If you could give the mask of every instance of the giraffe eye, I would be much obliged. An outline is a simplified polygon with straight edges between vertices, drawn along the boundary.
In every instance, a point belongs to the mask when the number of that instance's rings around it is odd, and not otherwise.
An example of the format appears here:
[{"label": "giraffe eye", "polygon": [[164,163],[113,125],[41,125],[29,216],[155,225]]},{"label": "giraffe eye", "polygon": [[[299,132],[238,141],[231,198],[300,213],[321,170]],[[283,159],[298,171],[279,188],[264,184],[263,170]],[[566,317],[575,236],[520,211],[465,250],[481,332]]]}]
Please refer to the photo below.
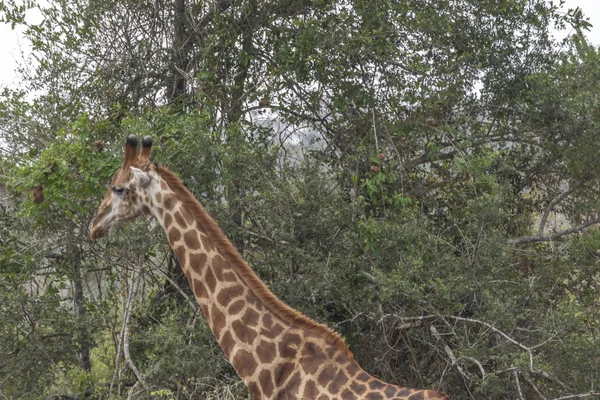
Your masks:
[{"label": "giraffe eye", "polygon": [[117,186],[113,186],[112,189],[114,193],[120,196],[121,195],[124,193],[125,189],[121,187]]}]

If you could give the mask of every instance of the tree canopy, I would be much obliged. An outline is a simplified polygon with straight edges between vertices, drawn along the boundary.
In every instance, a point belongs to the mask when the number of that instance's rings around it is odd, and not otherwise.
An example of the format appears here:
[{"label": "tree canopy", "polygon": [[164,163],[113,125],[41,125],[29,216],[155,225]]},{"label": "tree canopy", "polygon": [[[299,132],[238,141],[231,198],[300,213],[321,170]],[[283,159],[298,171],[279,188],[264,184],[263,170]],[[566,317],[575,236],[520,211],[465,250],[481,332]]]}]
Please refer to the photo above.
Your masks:
[{"label": "tree canopy", "polygon": [[[267,285],[285,302],[342,334],[364,370],[393,384],[442,390],[455,399],[552,399],[599,397],[600,322],[600,214],[600,50],[589,44],[583,33],[590,26],[582,12],[545,0],[456,1],[322,0],[24,1],[0,1],[0,21],[23,27],[32,51],[20,69],[21,86],[3,89],[0,99],[0,392],[4,398],[100,398],[241,399],[249,396],[211,334],[159,226],[143,223],[123,226],[98,243],[89,241],[89,225],[113,172],[118,168],[125,138],[130,134],[155,136],[154,159],[179,174]],[[27,22],[28,9],[39,8],[44,20],[34,25]],[[550,32],[567,26],[574,33],[559,43]]]}]

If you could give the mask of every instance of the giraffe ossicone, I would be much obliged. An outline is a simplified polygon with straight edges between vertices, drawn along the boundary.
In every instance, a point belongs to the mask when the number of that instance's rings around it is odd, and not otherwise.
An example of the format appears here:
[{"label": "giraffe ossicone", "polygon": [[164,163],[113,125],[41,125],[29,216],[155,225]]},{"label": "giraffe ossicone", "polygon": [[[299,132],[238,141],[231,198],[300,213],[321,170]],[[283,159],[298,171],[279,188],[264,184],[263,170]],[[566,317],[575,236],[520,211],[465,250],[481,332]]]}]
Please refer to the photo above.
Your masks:
[{"label": "giraffe ossicone", "polygon": [[383,382],[366,373],[357,363],[341,336],[286,305],[269,290],[243,259],[215,222],[186,188],[178,177],[166,168],[150,162],[152,138],[148,136],[143,139],[141,151],[137,153],[138,139],[133,135],[127,138],[122,166],[113,176],[110,187],[92,223],[91,238],[98,239],[107,234],[111,227],[149,213],[160,223],[197,299],[203,314],[223,351],[256,400],[387,400],[438,400],[449,399],[446,395],[437,391],[404,388]]}]

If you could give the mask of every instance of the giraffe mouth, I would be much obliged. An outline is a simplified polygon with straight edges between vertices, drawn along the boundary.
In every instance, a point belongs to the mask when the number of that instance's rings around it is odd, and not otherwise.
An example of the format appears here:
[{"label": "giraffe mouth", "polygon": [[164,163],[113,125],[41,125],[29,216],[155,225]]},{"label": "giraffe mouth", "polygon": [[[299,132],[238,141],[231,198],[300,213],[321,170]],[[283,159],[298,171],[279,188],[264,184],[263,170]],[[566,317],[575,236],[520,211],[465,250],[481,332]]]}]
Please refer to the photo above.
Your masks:
[{"label": "giraffe mouth", "polygon": [[108,230],[109,229],[105,229],[95,226],[97,227],[93,227],[90,234],[90,238],[93,240],[97,240],[97,239],[101,238],[107,234]]},{"label": "giraffe mouth", "polygon": [[114,219],[109,216],[103,218],[98,216],[92,221],[90,232],[90,239],[95,240],[100,239],[106,235],[113,224]]},{"label": "giraffe mouth", "polygon": [[98,216],[93,220],[90,231],[90,237],[93,241],[101,238],[105,236],[112,227],[121,226],[126,222],[135,220],[139,214],[133,213],[128,214],[119,218],[111,215],[105,217],[97,222]]}]

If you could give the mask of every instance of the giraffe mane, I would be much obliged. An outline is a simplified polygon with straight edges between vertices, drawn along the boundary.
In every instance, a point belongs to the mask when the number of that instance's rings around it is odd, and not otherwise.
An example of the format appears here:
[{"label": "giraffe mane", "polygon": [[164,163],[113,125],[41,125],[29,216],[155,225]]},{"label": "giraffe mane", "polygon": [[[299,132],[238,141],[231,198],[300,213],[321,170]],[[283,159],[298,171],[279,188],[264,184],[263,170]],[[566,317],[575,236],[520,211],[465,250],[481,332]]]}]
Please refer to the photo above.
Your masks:
[{"label": "giraffe mane", "polygon": [[235,270],[248,287],[261,301],[268,309],[284,321],[301,328],[305,328],[323,335],[325,339],[344,352],[353,361],[354,357],[342,336],[325,325],[317,322],[289,306],[282,301],[267,287],[243,258],[218,225],[199,202],[184,185],[179,177],[162,165],[157,165],[156,170],[166,183],[177,195],[184,205],[194,216],[196,220],[209,236],[222,256],[233,266]]}]

